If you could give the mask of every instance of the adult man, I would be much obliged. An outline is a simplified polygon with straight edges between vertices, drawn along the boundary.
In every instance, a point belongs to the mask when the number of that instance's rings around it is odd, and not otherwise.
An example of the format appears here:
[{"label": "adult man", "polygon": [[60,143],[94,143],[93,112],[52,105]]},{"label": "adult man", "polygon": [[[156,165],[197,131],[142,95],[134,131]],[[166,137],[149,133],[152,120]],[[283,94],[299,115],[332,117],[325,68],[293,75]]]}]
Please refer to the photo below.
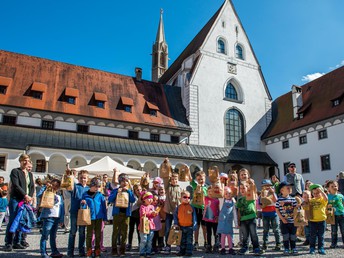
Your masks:
[{"label": "adult man", "polygon": [[286,174],[284,178],[284,181],[287,182],[292,185],[292,194],[289,194],[294,197],[297,196],[295,195],[302,196],[302,194],[305,189],[305,185],[304,180],[301,174],[296,173],[296,167],[295,163],[289,163],[288,168],[289,173]]},{"label": "adult man", "polygon": [[10,176],[10,180],[11,188],[10,192],[9,211],[10,215],[6,230],[5,244],[5,248],[2,250],[10,252],[12,249],[23,249],[26,247],[19,243],[21,237],[17,231],[13,240],[13,236],[14,234],[10,232],[10,228],[17,214],[18,208],[18,203],[22,201],[29,203],[32,201],[32,197],[35,189],[35,185],[31,171],[32,165],[29,155],[23,154],[19,157],[20,167],[12,170]]}]

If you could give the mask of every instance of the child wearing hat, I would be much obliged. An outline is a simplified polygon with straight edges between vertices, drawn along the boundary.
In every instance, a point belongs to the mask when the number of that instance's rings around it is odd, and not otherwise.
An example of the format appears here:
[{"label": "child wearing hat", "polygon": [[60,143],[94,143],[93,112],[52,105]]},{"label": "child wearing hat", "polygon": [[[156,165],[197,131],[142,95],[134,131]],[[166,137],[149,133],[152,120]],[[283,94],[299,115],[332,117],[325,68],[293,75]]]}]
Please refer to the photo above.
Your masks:
[{"label": "child wearing hat", "polygon": [[[141,218],[145,216],[148,219],[149,223],[149,233],[146,233],[140,232],[140,238],[141,240],[139,248],[140,258],[146,258],[150,257],[152,249],[152,242],[154,234],[155,225],[153,219],[157,214],[156,210],[155,212],[155,207],[152,205],[153,201],[153,194],[150,192],[145,192],[142,196],[142,202],[143,202],[140,207],[140,216]],[[142,222],[140,222],[139,228],[143,227]]]},{"label": "child wearing hat", "polygon": [[325,255],[326,253],[324,249],[324,237],[326,226],[326,220],[327,216],[326,213],[326,209],[328,201],[328,198],[323,189],[321,185],[317,184],[310,185],[310,189],[312,192],[313,198],[309,199],[310,206],[311,216],[309,220],[310,232],[310,254],[315,254],[315,248],[316,238],[318,238],[318,250],[319,254]]},{"label": "child wearing hat", "polygon": [[85,204],[90,208],[91,218],[91,225],[87,225],[86,241],[87,257],[90,258],[92,257],[92,240],[93,232],[95,235],[95,258],[99,258],[101,254],[100,244],[102,225],[103,221],[106,221],[107,219],[106,203],[104,195],[98,190],[101,186],[101,181],[96,177],[91,179],[90,185],[90,189],[82,195],[83,200],[80,203]]},{"label": "child wearing hat", "polygon": [[283,239],[284,251],[284,255],[294,254],[294,255],[298,253],[296,246],[296,233],[297,229],[294,225],[294,221],[293,216],[294,209],[297,205],[296,199],[290,195],[292,193],[292,189],[290,184],[284,181],[280,183],[279,187],[280,195],[276,203],[275,209],[280,219],[280,226]]},{"label": "child wearing hat", "polygon": [[267,250],[268,237],[270,228],[272,229],[275,237],[275,241],[276,245],[275,247],[275,251],[281,250],[281,244],[280,235],[279,222],[275,207],[277,199],[273,185],[271,181],[265,178],[261,183],[262,189],[261,194],[259,198],[259,202],[261,206],[262,210],[263,230],[263,250]]},{"label": "child wearing hat", "polygon": [[[124,256],[125,255],[127,236],[128,234],[129,218],[131,215],[131,209],[130,204],[135,202],[135,198],[133,193],[130,189],[131,187],[128,175],[122,172],[118,177],[119,187],[113,190],[108,198],[108,202],[113,203],[113,223],[112,246],[112,255],[118,256],[117,241],[119,234],[121,235],[120,254]],[[128,206],[125,208],[120,207],[116,207],[116,199],[120,192],[123,193],[127,193],[128,197]]]},{"label": "child wearing hat", "polygon": [[163,180],[159,177],[155,177],[153,180],[153,186],[150,190],[149,188],[149,192],[154,193],[152,194],[157,194],[158,196],[159,187],[163,184]]}]

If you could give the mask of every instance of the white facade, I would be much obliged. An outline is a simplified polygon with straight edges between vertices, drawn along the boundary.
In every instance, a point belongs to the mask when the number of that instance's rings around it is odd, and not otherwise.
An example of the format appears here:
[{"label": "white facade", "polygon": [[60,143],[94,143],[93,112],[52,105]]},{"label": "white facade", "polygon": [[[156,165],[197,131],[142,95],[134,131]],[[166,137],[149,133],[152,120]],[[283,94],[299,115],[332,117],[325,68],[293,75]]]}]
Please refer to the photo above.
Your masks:
[{"label": "white facade", "polygon": [[[270,118],[271,98],[265,84],[260,68],[245,32],[242,27],[230,1],[225,1],[221,11],[198,52],[184,60],[182,67],[168,83],[182,87],[183,101],[187,111],[187,116],[193,131],[190,137],[190,143],[194,144],[223,147],[228,146],[225,141],[226,136],[225,127],[225,114],[230,109],[235,109],[242,113],[245,138],[245,148],[249,150],[264,151],[264,147],[259,139],[269,124]],[[234,85],[238,94],[238,101],[225,99],[226,86],[230,82]],[[236,58],[235,49],[238,44],[242,47],[243,59]],[[218,53],[218,43],[219,38],[224,42],[224,53]]]},{"label": "white facade", "polygon": [[[319,124],[315,124],[306,128],[300,128],[300,129],[274,138],[266,139],[266,151],[270,156],[278,165],[281,176],[284,175],[284,164],[290,162],[295,162],[298,172],[301,173],[306,181],[308,179],[315,183],[323,184],[326,180],[335,179],[339,172],[344,170],[344,162],[342,149],[344,145],[344,139],[343,135],[344,129],[344,116],[327,121],[323,121]],[[322,170],[321,159],[323,155],[329,155],[330,159],[330,169]],[[301,160],[309,158],[310,173],[302,173]],[[327,138],[319,139],[318,131],[327,130]],[[300,145],[299,140],[300,136],[307,136],[307,143]],[[282,149],[282,142],[287,140],[289,141],[289,148]]]}]

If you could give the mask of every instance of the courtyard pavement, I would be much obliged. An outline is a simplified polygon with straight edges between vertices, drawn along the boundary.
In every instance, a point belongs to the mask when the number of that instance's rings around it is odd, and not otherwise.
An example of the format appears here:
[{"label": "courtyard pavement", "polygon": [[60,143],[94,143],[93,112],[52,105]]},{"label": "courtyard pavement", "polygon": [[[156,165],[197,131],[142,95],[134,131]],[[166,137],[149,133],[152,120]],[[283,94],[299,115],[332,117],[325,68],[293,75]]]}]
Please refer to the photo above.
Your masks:
[{"label": "courtyard pavement", "polygon": [[[10,253],[3,252],[1,246],[0,251],[0,257],[40,257],[39,247],[40,239],[40,234],[38,229],[34,229],[32,233],[28,235],[27,240],[31,246],[24,250],[15,250]],[[300,254],[296,256],[288,256],[291,257],[344,257],[344,248],[341,242],[339,244],[339,248],[335,249],[329,249],[331,232],[326,230],[325,239],[325,247],[327,254],[325,255],[308,255],[309,247],[302,246],[301,243],[296,243]],[[111,257],[111,242],[112,226],[107,224],[104,231],[104,244],[108,252],[102,254],[102,257]],[[58,230],[57,245],[60,252],[66,255],[67,250],[68,234],[64,234],[63,230]],[[269,238],[270,241],[268,250],[260,257],[284,257],[282,251],[278,252],[271,250],[274,246],[274,238],[272,233]],[[225,255],[215,254],[207,254],[202,250],[193,252],[193,257],[231,257],[227,254]],[[131,252],[127,252],[126,257],[139,257],[137,249],[137,238],[135,232],[134,239],[134,250]],[[153,257],[177,257],[175,246],[172,250],[171,255],[159,254],[154,255]],[[0,231],[0,245],[3,246],[4,242],[4,231]],[[235,231],[234,239],[235,245],[238,241],[238,231],[236,228]],[[258,236],[261,244],[262,238],[262,229],[258,229]],[[255,257],[251,254],[247,255],[244,257]],[[200,245],[203,246],[203,241],[200,241]],[[48,249],[48,253],[50,253],[50,249]]]}]

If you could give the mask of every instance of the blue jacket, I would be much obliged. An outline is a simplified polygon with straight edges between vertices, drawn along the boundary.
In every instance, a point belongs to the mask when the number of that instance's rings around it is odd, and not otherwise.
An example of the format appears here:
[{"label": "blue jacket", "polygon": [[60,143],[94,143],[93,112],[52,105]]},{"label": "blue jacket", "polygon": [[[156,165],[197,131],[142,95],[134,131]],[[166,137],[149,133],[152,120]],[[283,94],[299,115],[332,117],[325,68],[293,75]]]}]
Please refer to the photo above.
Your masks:
[{"label": "blue jacket", "polygon": [[[64,204],[62,196],[61,199],[60,197],[61,201],[59,212],[59,219],[60,217],[59,223],[63,223],[64,221],[64,214],[65,216],[64,209]],[[42,210],[39,219],[45,218],[49,218],[51,213],[52,213],[52,209],[46,208],[42,208]],[[43,186],[37,194],[37,198],[41,198],[43,194],[46,189],[46,186]],[[55,200],[55,205],[59,201],[56,197]]]},{"label": "blue jacket", "polygon": [[77,213],[80,207],[80,203],[82,199],[84,193],[88,191],[89,189],[89,187],[87,186],[83,187],[82,184],[78,183],[79,184],[74,184],[74,188],[72,192],[71,190],[71,202],[70,213],[78,214]]},{"label": "blue jacket", "polygon": [[97,191],[93,198],[87,193],[89,192],[85,192],[82,197],[83,200],[86,200],[87,204],[90,209],[91,213],[91,220],[101,219],[105,221],[107,220],[107,214],[105,197],[98,191]]},{"label": "blue jacket", "polygon": [[16,231],[20,231],[24,233],[30,233],[34,225],[37,221],[36,217],[31,206],[26,204],[23,204],[18,210],[17,214],[13,222],[12,223],[9,231],[14,234]]},{"label": "blue jacket", "polygon": [[[131,212],[130,203],[134,203],[135,202],[135,198],[133,192],[130,190],[128,190],[129,199],[129,203],[127,208],[126,209],[126,215],[127,217],[131,216]],[[111,193],[108,199],[109,202],[111,203],[115,203],[119,188],[115,188]],[[120,212],[120,208],[117,207],[116,208],[114,204],[112,215],[118,215]]]}]

